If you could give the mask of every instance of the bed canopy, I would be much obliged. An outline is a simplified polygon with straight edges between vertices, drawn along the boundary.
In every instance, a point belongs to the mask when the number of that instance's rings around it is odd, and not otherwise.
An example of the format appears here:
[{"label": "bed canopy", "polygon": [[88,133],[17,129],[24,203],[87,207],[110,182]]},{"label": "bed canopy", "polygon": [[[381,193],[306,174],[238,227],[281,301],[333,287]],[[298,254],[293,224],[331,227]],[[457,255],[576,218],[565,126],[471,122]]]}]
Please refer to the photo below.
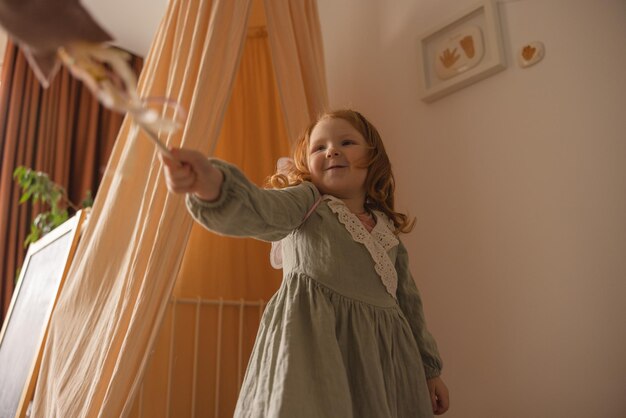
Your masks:
[{"label": "bed canopy", "polygon": [[[256,331],[255,324],[264,302],[280,284],[280,272],[269,270],[269,244],[218,237],[195,226],[186,211],[183,197],[167,194],[154,145],[124,121],[66,283],[51,321],[31,417],[203,416],[231,416],[242,371]],[[193,148],[238,163],[257,184],[273,171],[276,159],[289,153],[290,140],[327,104],[321,36],[315,0],[171,0],[140,77],[139,92],[143,96],[175,98],[189,113],[182,130],[166,139],[169,145]],[[217,329],[217,337],[199,334],[200,329]],[[230,314],[231,301],[241,301]]]}]

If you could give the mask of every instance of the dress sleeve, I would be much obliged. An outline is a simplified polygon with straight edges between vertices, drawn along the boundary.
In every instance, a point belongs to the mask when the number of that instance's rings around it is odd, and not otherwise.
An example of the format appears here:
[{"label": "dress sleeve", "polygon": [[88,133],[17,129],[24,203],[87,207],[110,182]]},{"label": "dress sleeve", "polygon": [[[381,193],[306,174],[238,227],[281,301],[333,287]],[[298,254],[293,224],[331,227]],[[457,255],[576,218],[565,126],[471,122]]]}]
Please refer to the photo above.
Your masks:
[{"label": "dress sleeve", "polygon": [[193,218],[208,229],[221,235],[244,237],[251,237],[267,241],[277,241],[283,238],[300,225],[309,208],[313,205],[320,194],[312,183],[306,182],[296,186],[278,190],[260,188],[248,180],[245,176],[236,166],[220,160],[212,159],[212,164],[223,172],[224,177],[219,198],[215,201],[210,202],[204,201],[191,194],[187,194],[186,199],[187,207]]},{"label": "dress sleeve", "polygon": [[420,351],[425,370],[426,378],[429,379],[441,375],[442,363],[438,350],[436,342],[428,330],[426,325],[421,297],[409,269],[409,263],[407,251],[402,242],[400,242],[396,262],[396,267],[398,275],[398,280],[397,299],[401,309],[405,315],[408,321]]}]

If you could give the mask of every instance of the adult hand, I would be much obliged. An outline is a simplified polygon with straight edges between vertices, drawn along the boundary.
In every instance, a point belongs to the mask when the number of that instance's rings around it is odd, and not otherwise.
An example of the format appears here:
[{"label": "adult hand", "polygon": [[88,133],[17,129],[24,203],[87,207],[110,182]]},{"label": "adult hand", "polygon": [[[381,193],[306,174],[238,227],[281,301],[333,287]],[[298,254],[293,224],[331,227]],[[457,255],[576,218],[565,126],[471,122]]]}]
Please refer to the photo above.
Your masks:
[{"label": "adult hand", "polygon": [[219,198],[223,179],[223,173],[212,164],[204,155],[197,151],[186,149],[174,148],[170,150],[175,160],[168,157],[160,153],[160,158],[163,163],[165,180],[168,190],[173,193],[193,193],[199,198],[206,201],[214,201]]},{"label": "adult hand", "polygon": [[434,378],[428,379],[427,383],[429,391],[434,414],[436,415],[440,415],[444,413],[448,410],[449,406],[449,395],[448,388],[440,377],[436,377]]}]

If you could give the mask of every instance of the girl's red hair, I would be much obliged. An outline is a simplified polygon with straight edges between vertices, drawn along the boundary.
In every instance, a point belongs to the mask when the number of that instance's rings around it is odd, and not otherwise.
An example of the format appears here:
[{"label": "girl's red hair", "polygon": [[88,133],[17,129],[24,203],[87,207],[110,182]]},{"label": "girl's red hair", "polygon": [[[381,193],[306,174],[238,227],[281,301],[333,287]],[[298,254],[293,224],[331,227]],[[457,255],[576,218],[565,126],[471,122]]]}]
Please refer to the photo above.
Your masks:
[{"label": "girl's red hair", "polygon": [[347,121],[362,135],[370,147],[370,154],[366,165],[368,172],[365,183],[366,189],[366,196],[365,209],[370,210],[378,210],[383,212],[393,221],[396,234],[409,232],[413,229],[415,221],[404,214],[394,211],[394,200],[395,182],[390,163],[381,138],[376,128],[359,112],[347,109],[324,112],[312,123],[308,127],[298,139],[294,148],[293,163],[268,178],[267,185],[274,188],[282,188],[297,185],[303,182],[312,180],[308,165],[308,159],[310,135],[314,128],[320,120],[328,118],[339,118]]}]

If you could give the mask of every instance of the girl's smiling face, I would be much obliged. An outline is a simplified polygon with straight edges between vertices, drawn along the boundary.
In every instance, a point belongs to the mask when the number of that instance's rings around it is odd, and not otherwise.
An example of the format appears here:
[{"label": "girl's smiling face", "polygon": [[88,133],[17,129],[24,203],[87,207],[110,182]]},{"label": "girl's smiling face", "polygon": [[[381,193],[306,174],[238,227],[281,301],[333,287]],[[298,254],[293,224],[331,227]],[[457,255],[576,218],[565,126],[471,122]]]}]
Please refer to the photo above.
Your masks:
[{"label": "girl's smiling face", "polygon": [[327,117],[319,121],[312,130],[309,138],[308,163],[312,183],[319,189],[322,194],[329,194],[341,199],[365,198],[366,192],[365,182],[368,170],[365,166],[368,158],[370,147],[360,132],[344,119]]}]

